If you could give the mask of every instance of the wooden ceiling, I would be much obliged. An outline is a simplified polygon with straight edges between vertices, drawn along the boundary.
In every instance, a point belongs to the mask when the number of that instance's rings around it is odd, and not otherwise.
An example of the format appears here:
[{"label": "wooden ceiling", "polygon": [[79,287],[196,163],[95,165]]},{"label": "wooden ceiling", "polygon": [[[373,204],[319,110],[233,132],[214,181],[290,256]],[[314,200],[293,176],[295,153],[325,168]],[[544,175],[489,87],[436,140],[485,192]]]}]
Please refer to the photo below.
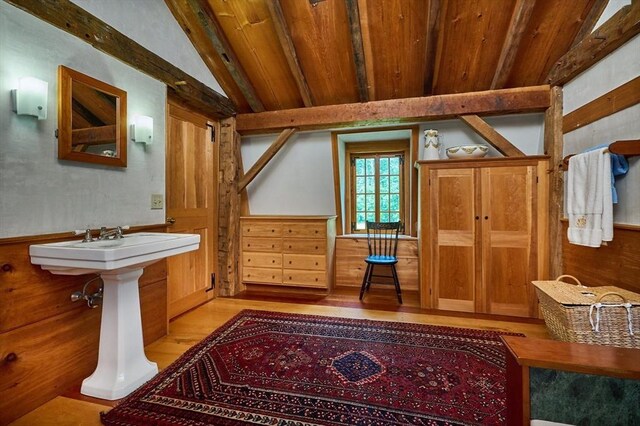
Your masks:
[{"label": "wooden ceiling", "polygon": [[230,0],[165,0],[170,9],[239,113],[255,112],[478,91],[546,84],[548,75],[554,64],[573,46],[590,33],[607,4],[605,0]]}]

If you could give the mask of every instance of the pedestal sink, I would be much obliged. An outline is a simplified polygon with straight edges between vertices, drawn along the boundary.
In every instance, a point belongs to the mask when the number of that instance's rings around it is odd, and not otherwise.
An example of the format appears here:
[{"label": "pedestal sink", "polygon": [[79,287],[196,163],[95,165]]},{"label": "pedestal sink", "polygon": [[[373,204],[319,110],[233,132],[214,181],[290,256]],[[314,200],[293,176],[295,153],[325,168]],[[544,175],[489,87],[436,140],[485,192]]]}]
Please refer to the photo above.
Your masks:
[{"label": "pedestal sink", "polygon": [[139,301],[138,280],[143,272],[143,268],[163,258],[195,250],[199,247],[200,236],[194,234],[135,233],[113,240],[100,240],[87,242],[71,241],[30,246],[31,262],[54,274],[73,275],[96,273],[101,276],[104,286],[98,364],[93,374],[84,380],[81,389],[82,394],[108,400],[121,399],[158,373],[157,365],[147,359],[144,350]]}]

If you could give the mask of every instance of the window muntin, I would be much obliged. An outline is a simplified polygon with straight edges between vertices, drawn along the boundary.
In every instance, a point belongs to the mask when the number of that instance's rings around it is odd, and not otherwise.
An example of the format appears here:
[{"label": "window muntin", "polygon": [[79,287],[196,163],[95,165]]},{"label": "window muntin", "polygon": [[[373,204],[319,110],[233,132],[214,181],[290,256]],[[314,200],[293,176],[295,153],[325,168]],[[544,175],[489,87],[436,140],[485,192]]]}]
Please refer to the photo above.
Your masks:
[{"label": "window muntin", "polygon": [[363,232],[366,228],[366,221],[390,222],[399,221],[404,222],[404,152],[387,152],[383,153],[350,153],[351,167],[350,179],[351,183],[351,232]]}]

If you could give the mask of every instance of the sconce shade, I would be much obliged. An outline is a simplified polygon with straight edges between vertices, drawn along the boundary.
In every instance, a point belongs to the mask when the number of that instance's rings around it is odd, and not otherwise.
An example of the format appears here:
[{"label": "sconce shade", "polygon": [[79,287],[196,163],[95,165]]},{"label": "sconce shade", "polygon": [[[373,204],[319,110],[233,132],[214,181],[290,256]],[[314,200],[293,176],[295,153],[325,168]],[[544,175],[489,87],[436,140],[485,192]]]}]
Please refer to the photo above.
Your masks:
[{"label": "sconce shade", "polygon": [[39,121],[47,118],[48,83],[33,77],[24,77],[19,79],[18,89],[12,92],[15,101],[14,110],[18,115],[29,115],[37,117]]},{"label": "sconce shade", "polygon": [[131,139],[139,143],[151,144],[153,141],[153,118],[146,116],[136,116],[132,125],[131,126]]}]

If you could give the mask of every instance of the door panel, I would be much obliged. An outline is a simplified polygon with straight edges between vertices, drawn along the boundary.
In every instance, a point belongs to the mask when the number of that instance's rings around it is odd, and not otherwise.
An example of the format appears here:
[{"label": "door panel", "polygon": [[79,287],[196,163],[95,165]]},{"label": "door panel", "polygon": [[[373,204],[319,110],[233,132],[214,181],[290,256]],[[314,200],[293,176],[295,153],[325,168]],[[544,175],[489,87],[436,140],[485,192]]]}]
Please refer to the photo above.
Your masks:
[{"label": "door panel", "polygon": [[534,189],[535,183],[535,168],[530,166],[484,168],[482,172],[482,219],[483,291],[486,297],[483,310],[488,313],[521,316],[529,316],[535,313],[530,312],[534,295],[531,281],[535,278],[537,261],[535,254],[537,250],[533,242],[536,234]]},{"label": "door panel", "polygon": [[476,206],[476,197],[474,187],[475,177],[473,169],[433,170],[430,175],[431,189],[431,198],[430,207],[435,214],[431,215],[431,227],[434,238],[431,243],[432,261],[435,267],[430,268],[432,272],[433,308],[446,309],[474,312],[476,303],[476,279],[477,257],[475,252],[476,228],[475,214]]},{"label": "door panel", "polygon": [[212,273],[216,273],[217,224],[215,220],[217,193],[217,148],[211,140],[211,129],[205,117],[169,103],[167,123],[167,171],[166,175],[167,215],[176,221],[168,228],[171,233],[196,233],[201,235],[200,248],[196,251],[168,258],[168,289],[169,317],[172,318],[214,297],[215,291],[207,291],[212,285]]}]

